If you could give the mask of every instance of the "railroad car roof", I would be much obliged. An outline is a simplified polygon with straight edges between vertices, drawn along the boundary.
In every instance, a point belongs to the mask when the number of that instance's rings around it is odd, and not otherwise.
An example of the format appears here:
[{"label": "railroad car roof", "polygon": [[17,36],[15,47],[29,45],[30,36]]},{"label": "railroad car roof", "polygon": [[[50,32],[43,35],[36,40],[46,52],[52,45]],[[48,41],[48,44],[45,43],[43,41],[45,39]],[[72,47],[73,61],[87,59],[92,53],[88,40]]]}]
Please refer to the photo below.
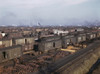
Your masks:
[{"label": "railroad car roof", "polygon": [[2,48],[0,48],[0,52],[1,51],[9,50],[14,48],[21,47],[21,45],[17,45],[8,47]]},{"label": "railroad car roof", "polygon": [[20,39],[29,38],[33,38],[35,37],[27,36],[26,37],[22,37],[12,38],[15,39]]},{"label": "railroad car roof", "polygon": [[47,37],[42,37],[41,40],[53,39],[60,38],[60,36],[51,36]]},{"label": "railroad car roof", "polygon": [[13,39],[4,38],[6,39],[0,39],[0,41],[12,40]]}]

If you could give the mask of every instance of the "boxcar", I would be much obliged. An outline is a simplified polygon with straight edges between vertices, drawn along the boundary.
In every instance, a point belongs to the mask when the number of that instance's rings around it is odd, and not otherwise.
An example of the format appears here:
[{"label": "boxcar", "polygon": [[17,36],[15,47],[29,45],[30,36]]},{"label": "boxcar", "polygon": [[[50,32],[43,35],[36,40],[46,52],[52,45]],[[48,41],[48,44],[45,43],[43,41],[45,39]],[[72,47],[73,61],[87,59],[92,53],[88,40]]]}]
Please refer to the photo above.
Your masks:
[{"label": "boxcar", "polygon": [[2,63],[8,61],[12,59],[17,58],[21,56],[22,56],[22,47],[19,45],[15,45],[17,46],[13,46],[4,48],[0,48],[0,63]]},{"label": "boxcar", "polygon": [[96,39],[97,37],[97,32],[94,32],[93,34],[93,38]]},{"label": "boxcar", "polygon": [[86,39],[89,40],[95,39],[97,37],[96,33],[87,33],[86,35]]},{"label": "boxcar", "polygon": [[25,38],[23,37],[18,37],[20,38],[15,38],[11,39],[13,40],[13,45],[24,45],[25,43]]},{"label": "boxcar", "polygon": [[21,45],[30,44],[34,44],[34,37],[21,37],[17,38],[13,38],[13,44],[16,45]]},{"label": "boxcar", "polygon": [[34,44],[34,37],[25,37],[25,44]]},{"label": "boxcar", "polygon": [[0,40],[0,45],[6,47],[12,46],[12,39],[4,39]]},{"label": "boxcar", "polygon": [[100,38],[100,31],[98,31],[97,34],[97,38]]},{"label": "boxcar", "polygon": [[62,46],[62,42],[60,36],[53,36],[49,37],[41,38],[41,39],[38,45],[38,50],[43,52],[47,52],[51,50],[60,49]]},{"label": "boxcar", "polygon": [[33,44],[24,44],[26,45],[22,45],[22,51],[24,52],[28,51],[33,50],[34,46]]},{"label": "boxcar", "polygon": [[72,44],[76,44],[76,37],[75,39],[74,35],[66,35],[68,36],[63,36],[62,39],[62,48],[66,48],[68,45]]},{"label": "boxcar", "polygon": [[80,42],[86,41],[86,34],[80,34],[76,36],[77,40],[77,43],[82,43]]}]

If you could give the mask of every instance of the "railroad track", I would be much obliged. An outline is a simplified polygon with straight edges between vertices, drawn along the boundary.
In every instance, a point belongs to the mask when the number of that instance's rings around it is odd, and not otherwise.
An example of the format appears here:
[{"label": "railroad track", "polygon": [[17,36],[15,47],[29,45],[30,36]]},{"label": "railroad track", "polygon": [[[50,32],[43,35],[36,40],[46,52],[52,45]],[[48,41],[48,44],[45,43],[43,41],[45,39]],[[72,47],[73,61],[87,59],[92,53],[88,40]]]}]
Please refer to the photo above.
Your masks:
[{"label": "railroad track", "polygon": [[48,66],[48,68],[46,69],[49,73],[53,73],[60,68],[66,64],[74,60],[78,57],[83,55],[83,54],[94,50],[100,46],[100,41],[95,41],[95,42],[89,45],[88,47],[78,51],[78,52],[75,53],[66,57],[65,57],[58,61]]}]

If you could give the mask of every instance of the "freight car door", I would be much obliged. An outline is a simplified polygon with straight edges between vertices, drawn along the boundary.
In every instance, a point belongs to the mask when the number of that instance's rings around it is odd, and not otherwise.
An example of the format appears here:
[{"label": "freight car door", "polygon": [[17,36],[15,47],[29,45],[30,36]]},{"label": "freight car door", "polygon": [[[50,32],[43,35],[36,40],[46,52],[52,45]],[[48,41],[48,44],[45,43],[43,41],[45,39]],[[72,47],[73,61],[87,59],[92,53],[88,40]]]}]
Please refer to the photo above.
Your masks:
[{"label": "freight car door", "polygon": [[38,48],[38,45],[34,45],[34,50],[36,51],[40,50]]}]

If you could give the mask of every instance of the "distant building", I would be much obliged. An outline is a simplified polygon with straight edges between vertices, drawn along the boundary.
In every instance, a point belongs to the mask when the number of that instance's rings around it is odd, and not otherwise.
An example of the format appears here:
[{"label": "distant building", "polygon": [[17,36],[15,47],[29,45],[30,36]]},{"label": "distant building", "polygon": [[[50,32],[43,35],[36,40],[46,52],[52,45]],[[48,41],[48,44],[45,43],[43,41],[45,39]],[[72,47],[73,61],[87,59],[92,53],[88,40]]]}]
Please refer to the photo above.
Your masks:
[{"label": "distant building", "polygon": [[98,28],[99,30],[100,28],[100,27]]},{"label": "distant building", "polygon": [[81,28],[77,28],[75,31],[81,32],[79,31],[83,31],[85,30]]},{"label": "distant building", "polygon": [[54,34],[60,35],[61,34],[68,34],[70,32],[68,31],[64,31],[56,29],[53,30]]}]

